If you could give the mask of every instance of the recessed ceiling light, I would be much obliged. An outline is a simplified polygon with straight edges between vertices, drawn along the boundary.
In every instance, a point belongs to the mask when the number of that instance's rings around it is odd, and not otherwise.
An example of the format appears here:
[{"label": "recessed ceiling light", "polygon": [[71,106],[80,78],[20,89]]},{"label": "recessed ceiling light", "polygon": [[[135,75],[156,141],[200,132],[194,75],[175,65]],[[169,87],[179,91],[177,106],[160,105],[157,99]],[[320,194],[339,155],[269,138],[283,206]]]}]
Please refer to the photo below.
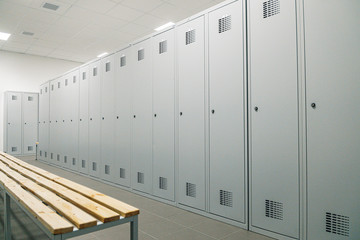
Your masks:
[{"label": "recessed ceiling light", "polygon": [[2,32],[0,32],[0,40],[5,40],[5,41],[9,39],[7,38],[9,38],[11,34]]},{"label": "recessed ceiling light", "polygon": [[171,22],[169,22],[155,29],[156,31],[160,31],[166,29],[167,28],[175,25],[175,23]]},{"label": "recessed ceiling light", "polygon": [[31,36],[35,35],[34,34],[33,32],[29,32],[25,31],[21,33],[24,35]]},{"label": "recessed ceiling light", "polygon": [[59,8],[59,6],[54,4],[48,3],[47,2],[43,5],[43,9],[44,8],[55,11]]},{"label": "recessed ceiling light", "polygon": [[96,57],[100,58],[107,55],[109,53],[105,52],[100,54]]}]

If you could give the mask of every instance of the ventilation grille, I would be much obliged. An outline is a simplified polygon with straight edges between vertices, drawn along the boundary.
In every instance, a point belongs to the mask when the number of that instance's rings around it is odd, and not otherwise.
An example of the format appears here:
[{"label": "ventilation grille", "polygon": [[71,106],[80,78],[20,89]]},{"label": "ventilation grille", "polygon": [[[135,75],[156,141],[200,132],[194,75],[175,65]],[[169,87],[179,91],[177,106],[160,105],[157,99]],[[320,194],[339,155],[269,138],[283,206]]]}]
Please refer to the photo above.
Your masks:
[{"label": "ventilation grille", "polygon": [[64,156],[64,163],[67,163],[67,156]]},{"label": "ventilation grille", "polygon": [[12,95],[12,100],[17,100],[17,96],[16,95]]},{"label": "ventilation grille", "polygon": [[28,96],[28,101],[33,101],[35,99],[31,96]]},{"label": "ventilation grille", "polygon": [[138,172],[137,175],[137,182],[141,184],[144,184],[144,173],[140,172]]},{"label": "ventilation grille", "polygon": [[161,177],[159,177],[159,189],[166,190],[167,190],[167,178]]},{"label": "ventilation grille", "polygon": [[59,88],[61,87],[61,83],[59,81],[57,85],[58,85],[58,89]]},{"label": "ventilation grille", "polygon": [[52,83],[51,88],[51,90],[54,91],[54,85]]},{"label": "ventilation grille", "polygon": [[126,178],[126,174],[125,176],[126,172],[124,168],[120,168],[120,178],[125,179]]},{"label": "ventilation grille", "polygon": [[33,151],[33,146],[28,146],[28,151]]},{"label": "ventilation grille", "polygon": [[23,31],[22,34],[25,35],[29,36],[33,36],[35,34],[33,32]]},{"label": "ventilation grille", "polygon": [[54,4],[48,3],[47,2],[43,5],[43,9],[44,8],[55,11],[59,8],[59,6]]},{"label": "ventilation grille", "polygon": [[97,67],[93,68],[93,76],[97,76],[97,68],[95,68]]},{"label": "ventilation grille", "polygon": [[267,18],[275,15],[280,13],[280,1],[278,0],[268,0],[270,1],[263,2],[263,18]]},{"label": "ventilation grille", "polygon": [[97,165],[94,161],[92,164],[92,170],[95,171],[97,170]]},{"label": "ventilation grille", "polygon": [[42,151],[40,149],[39,155],[42,156]]},{"label": "ventilation grille", "polygon": [[164,41],[159,42],[159,54],[161,54],[167,52],[167,41],[166,40]]},{"label": "ventilation grille", "polygon": [[328,212],[326,212],[326,232],[349,237],[349,217],[332,213]]},{"label": "ventilation grille", "polygon": [[122,67],[126,66],[126,56],[122,56],[120,59],[120,67]]},{"label": "ventilation grille", "polygon": [[188,45],[195,42],[196,40],[196,30],[194,29],[192,30],[191,30],[187,32],[186,33],[186,45]]},{"label": "ventilation grille", "polygon": [[228,191],[222,190],[220,190],[220,205],[226,206],[229,207],[233,207],[233,193]]},{"label": "ventilation grille", "polygon": [[48,89],[49,88],[45,87],[45,93],[47,93]]},{"label": "ventilation grille", "polygon": [[278,202],[269,200],[265,200],[265,216],[271,218],[273,218],[279,220],[283,220],[283,203]]},{"label": "ventilation grille", "polygon": [[46,151],[44,152],[45,158],[47,158],[47,152]]},{"label": "ventilation grille", "polygon": [[110,166],[109,165],[105,165],[105,173],[106,175],[110,175]]},{"label": "ventilation grille", "polygon": [[74,158],[72,158],[72,164],[73,166],[76,165],[76,159]]},{"label": "ventilation grille", "polygon": [[43,92],[41,88],[40,90],[40,94],[44,93]]},{"label": "ventilation grille", "polygon": [[85,80],[86,78],[86,72],[83,72],[82,75],[82,79]]},{"label": "ventilation grille", "polygon": [[109,62],[108,61],[105,65],[105,71],[108,72],[111,70],[111,63]]},{"label": "ventilation grille", "polygon": [[224,16],[224,17],[219,19],[218,21],[219,33],[222,33],[227,31],[231,29],[232,25],[232,19],[231,15],[227,15],[229,16]]},{"label": "ventilation grille", "polygon": [[65,86],[69,85],[68,84],[68,79],[65,79]]},{"label": "ventilation grille", "polygon": [[188,183],[187,181],[186,186],[186,196],[192,197],[196,198],[196,185],[191,183]]},{"label": "ventilation grille", "polygon": [[76,76],[73,76],[73,83],[76,83]]},{"label": "ventilation grille", "polygon": [[57,161],[60,161],[60,156],[61,155],[57,154]]},{"label": "ventilation grille", "polygon": [[85,168],[86,166],[86,161],[84,160],[82,160],[82,165],[81,163],[82,168]]},{"label": "ventilation grille", "polygon": [[138,61],[140,61],[144,59],[145,55],[144,49],[140,49],[139,51],[138,49]]},{"label": "ventilation grille", "polygon": [[17,151],[17,147],[12,147],[11,150],[12,152],[16,152]]}]

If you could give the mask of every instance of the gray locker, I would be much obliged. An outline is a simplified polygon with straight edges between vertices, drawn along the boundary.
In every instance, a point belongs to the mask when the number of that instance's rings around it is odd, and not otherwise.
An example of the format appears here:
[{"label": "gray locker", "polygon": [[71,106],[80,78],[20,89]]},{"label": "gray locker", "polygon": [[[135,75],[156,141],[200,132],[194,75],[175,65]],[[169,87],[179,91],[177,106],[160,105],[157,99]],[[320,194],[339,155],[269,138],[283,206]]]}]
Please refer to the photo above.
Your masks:
[{"label": "gray locker", "polygon": [[100,92],[101,84],[100,76],[101,70],[100,72],[101,65],[99,60],[95,62],[90,64],[89,75],[89,137],[89,175],[96,177],[100,177],[101,159],[101,151],[100,147],[101,141],[101,132],[100,128],[101,120],[101,101]]},{"label": "gray locker", "polygon": [[209,13],[209,52],[210,120],[210,212],[241,222],[245,222],[246,186],[245,152],[244,111],[244,56],[243,50],[244,46],[243,16],[242,1],[238,1]]},{"label": "gray locker", "polygon": [[205,209],[205,46],[204,41],[205,37],[204,30],[204,16],[202,16],[177,27],[178,70],[179,92],[179,170],[179,203],[203,210]]},{"label": "gray locker", "polygon": [[121,51],[115,55],[115,113],[116,117],[115,130],[115,140],[116,148],[114,162],[115,160],[114,182],[129,187],[130,185],[130,175],[131,153],[131,124],[133,116],[132,113],[132,67],[133,59],[132,61],[131,47]]},{"label": "gray locker", "polygon": [[[57,134],[56,114],[57,114],[55,102],[56,98],[56,94],[55,87],[56,80],[53,80],[49,82],[49,156],[47,156],[49,160],[49,162],[58,165],[57,158],[56,138]],[[45,158],[45,151],[39,153],[40,157],[44,156]]]},{"label": "gray locker", "polygon": [[79,91],[79,119],[78,117],[79,125],[79,159],[78,157],[79,163],[79,171],[85,174],[89,174],[89,74],[90,74],[88,65],[80,68]]},{"label": "gray locker", "polygon": [[22,147],[23,145],[22,154],[25,155],[32,155],[36,154],[36,143],[38,140],[38,106],[39,102],[37,93],[23,93],[22,100],[22,109],[23,115],[22,119],[23,131],[23,142]]},{"label": "gray locker", "polygon": [[101,178],[109,181],[114,182],[115,167],[114,164],[115,151],[116,147],[115,143],[115,81],[114,54],[107,57],[101,60],[101,126]]},{"label": "gray locker", "polygon": [[[60,107],[61,101],[61,90],[60,92],[61,87],[62,77],[50,81],[50,161],[57,165],[62,166],[63,159],[62,146],[61,138],[67,133],[63,131],[61,124],[62,120],[62,115]],[[47,156],[49,153],[44,152],[44,156]]]},{"label": "gray locker", "polygon": [[174,174],[175,170],[174,166],[175,154],[175,128],[174,124],[175,108],[174,110],[175,102],[175,39],[174,30],[171,29],[152,38],[153,62],[153,195],[173,201],[174,201]]},{"label": "gray locker", "polygon": [[298,123],[297,61],[296,14],[295,1],[274,1],[254,0],[249,2],[249,56],[250,107],[249,111],[250,117],[250,177],[251,207],[250,211],[251,217],[251,229],[258,228],[280,234],[288,237],[299,238],[299,194]]},{"label": "gray locker", "polygon": [[4,141],[5,145],[4,148],[6,152],[12,155],[22,155],[22,94],[19,92],[6,92],[4,96],[5,96],[5,101],[6,103],[5,108],[5,112],[4,116],[5,118],[4,122],[6,127],[4,129],[5,132],[4,137]]},{"label": "gray locker", "polygon": [[147,39],[132,46],[132,64],[134,68],[133,75],[133,107],[132,140],[132,145],[131,184],[132,188],[141,191],[148,193],[152,193],[152,51],[151,40]]},{"label": "gray locker", "polygon": [[[45,159],[44,152],[49,152],[50,139],[49,137],[50,131],[49,126],[50,128],[49,122],[50,114],[49,109],[50,105],[50,100],[49,95],[50,97],[49,88],[50,84],[48,83],[44,83],[46,84],[41,85],[40,89],[39,100],[39,138],[38,143],[39,141],[38,150],[38,159],[45,161],[49,161],[50,157],[48,155]],[[41,151],[41,155],[40,157],[40,153]]]},{"label": "gray locker", "polygon": [[58,137],[58,143],[60,150],[59,155],[60,153],[60,165],[66,168],[70,168],[70,151],[72,143],[71,134],[72,131],[70,123],[71,110],[72,106],[71,97],[71,93],[69,85],[70,74],[66,74],[65,76],[61,77],[58,81],[56,86],[59,98],[57,100],[57,108],[59,116],[58,122],[59,126],[59,130],[61,133]]},{"label": "gray locker", "polygon": [[304,0],[306,82],[307,141],[307,184],[308,188],[307,209],[307,239],[312,240],[322,239],[331,240],[354,240],[360,239],[360,192],[359,188],[360,178],[360,163],[359,159],[360,153],[360,124],[359,120],[360,112],[360,97],[359,93],[360,85],[359,77],[360,73],[360,52],[359,43],[360,39],[359,18],[360,2],[350,0],[338,1]]}]

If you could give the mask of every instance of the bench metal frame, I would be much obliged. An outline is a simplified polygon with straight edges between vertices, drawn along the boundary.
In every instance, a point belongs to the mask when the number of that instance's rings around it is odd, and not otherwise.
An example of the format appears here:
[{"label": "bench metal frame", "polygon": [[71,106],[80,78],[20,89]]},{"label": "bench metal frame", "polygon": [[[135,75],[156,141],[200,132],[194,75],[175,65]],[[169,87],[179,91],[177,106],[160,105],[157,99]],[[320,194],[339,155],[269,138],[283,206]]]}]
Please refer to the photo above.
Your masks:
[{"label": "bench metal frame", "polygon": [[19,204],[18,200],[13,197],[10,193],[8,193],[4,186],[0,184],[0,188],[3,193],[4,201],[4,240],[11,240],[11,224],[10,203],[10,199],[13,199],[16,203],[37,226],[52,240],[62,240],[86,234],[116,226],[130,222],[130,240],[138,240],[138,215],[133,216],[124,218],[120,216],[120,220],[112,221],[107,223],[103,223],[99,221],[96,226],[86,228],[82,229],[77,229],[74,225],[74,231],[67,233],[54,235],[31,213],[21,204]]}]

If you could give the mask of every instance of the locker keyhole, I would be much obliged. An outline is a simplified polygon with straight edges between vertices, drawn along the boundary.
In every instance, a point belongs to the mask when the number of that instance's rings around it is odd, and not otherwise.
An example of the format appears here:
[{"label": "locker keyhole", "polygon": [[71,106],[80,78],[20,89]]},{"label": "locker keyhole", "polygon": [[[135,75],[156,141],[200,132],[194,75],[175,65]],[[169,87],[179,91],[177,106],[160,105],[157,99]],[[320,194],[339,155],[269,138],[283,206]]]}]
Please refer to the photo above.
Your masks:
[{"label": "locker keyhole", "polygon": [[180,112],[180,116],[182,116],[182,114],[184,113]]},{"label": "locker keyhole", "polygon": [[314,110],[316,107],[316,103],[312,103],[311,106]]},{"label": "locker keyhole", "polygon": [[92,118],[90,118],[90,121],[92,121]]},{"label": "locker keyhole", "polygon": [[157,117],[157,114],[154,114],[154,117]]},{"label": "locker keyhole", "polygon": [[102,117],[102,120],[104,120],[104,117]]},{"label": "locker keyhole", "polygon": [[24,124],[26,125],[26,121]]},{"label": "locker keyhole", "polygon": [[258,111],[258,107],[255,107],[254,109],[257,113]]},{"label": "locker keyhole", "polygon": [[214,110],[211,111],[213,115],[215,112],[215,110]]},{"label": "locker keyhole", "polygon": [[118,119],[119,119],[119,116],[115,117]]},{"label": "locker keyhole", "polygon": [[82,119],[79,120],[82,121]]},{"label": "locker keyhole", "polygon": [[135,118],[136,118],[136,115],[132,116]]}]

